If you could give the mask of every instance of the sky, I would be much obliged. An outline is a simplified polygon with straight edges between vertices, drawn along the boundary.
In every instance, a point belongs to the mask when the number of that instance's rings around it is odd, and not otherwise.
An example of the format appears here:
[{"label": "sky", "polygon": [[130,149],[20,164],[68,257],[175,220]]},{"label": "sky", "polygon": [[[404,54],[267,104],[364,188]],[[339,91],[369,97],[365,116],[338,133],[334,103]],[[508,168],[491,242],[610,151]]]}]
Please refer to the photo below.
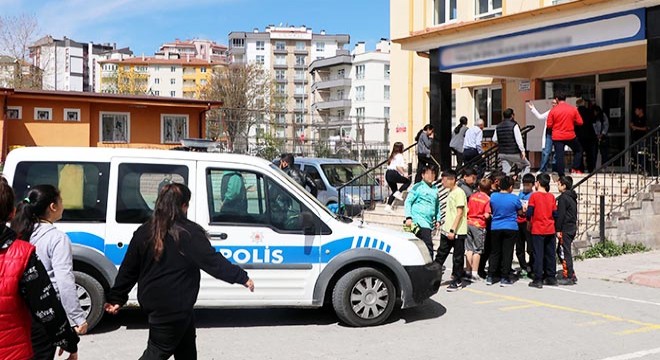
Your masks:
[{"label": "sky", "polygon": [[226,45],[229,31],[251,31],[257,26],[261,32],[268,25],[305,25],[317,32],[324,30],[329,34],[347,34],[351,36],[349,48],[359,41],[366,41],[368,49],[373,49],[380,38],[389,38],[389,1],[384,0],[166,0],[0,0],[0,13],[12,15],[26,13],[35,15],[39,23],[39,33],[59,38],[66,36],[78,42],[116,43],[119,48],[129,46],[136,55],[152,55],[162,43],[176,39],[203,38],[212,40]]}]

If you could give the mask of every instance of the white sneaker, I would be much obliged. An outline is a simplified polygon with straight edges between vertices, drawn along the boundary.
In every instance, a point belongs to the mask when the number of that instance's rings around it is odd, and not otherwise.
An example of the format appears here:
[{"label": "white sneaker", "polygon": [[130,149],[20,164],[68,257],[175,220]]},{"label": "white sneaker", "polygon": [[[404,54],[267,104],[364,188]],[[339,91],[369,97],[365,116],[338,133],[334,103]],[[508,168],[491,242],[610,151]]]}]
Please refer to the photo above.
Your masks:
[{"label": "white sneaker", "polygon": [[386,205],[384,210],[386,211],[384,212],[391,213],[393,212],[392,206],[390,205]]},{"label": "white sneaker", "polygon": [[392,195],[395,197],[395,198],[401,201],[403,201],[403,197],[401,192],[397,191]]}]

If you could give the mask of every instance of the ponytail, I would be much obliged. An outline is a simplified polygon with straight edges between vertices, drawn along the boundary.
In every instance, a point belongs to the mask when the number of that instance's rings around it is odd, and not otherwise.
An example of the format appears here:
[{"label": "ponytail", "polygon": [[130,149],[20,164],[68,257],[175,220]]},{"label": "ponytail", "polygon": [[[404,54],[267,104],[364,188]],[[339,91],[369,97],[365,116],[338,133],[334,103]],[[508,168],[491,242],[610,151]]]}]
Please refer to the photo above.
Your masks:
[{"label": "ponytail", "polygon": [[176,243],[180,239],[181,227],[176,223],[183,221],[186,217],[183,207],[189,204],[191,196],[191,192],[185,185],[177,183],[173,183],[164,186],[161,190],[156,201],[154,212],[150,224],[154,255],[156,261],[160,260],[164,251],[164,241],[167,235],[171,235]]},{"label": "ponytail", "polygon": [[27,192],[24,199],[17,205],[16,215],[11,222],[11,228],[17,233],[19,238],[28,241],[31,237],[35,227],[41,220],[47,216],[50,205],[58,202],[60,195],[58,189],[51,185],[37,185]]}]

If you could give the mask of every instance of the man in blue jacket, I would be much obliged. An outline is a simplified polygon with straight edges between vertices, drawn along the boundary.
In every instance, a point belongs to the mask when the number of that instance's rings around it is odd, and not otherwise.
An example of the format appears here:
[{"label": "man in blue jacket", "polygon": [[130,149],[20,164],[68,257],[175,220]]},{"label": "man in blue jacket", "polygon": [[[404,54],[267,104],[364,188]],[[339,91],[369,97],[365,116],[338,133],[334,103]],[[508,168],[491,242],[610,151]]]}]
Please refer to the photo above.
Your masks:
[{"label": "man in blue jacket", "polygon": [[405,212],[406,220],[405,225],[409,227],[414,223],[420,228],[415,235],[426,244],[432,258],[433,258],[432,230],[438,226],[440,218],[438,193],[438,189],[433,184],[437,176],[437,171],[434,165],[424,164],[421,169],[422,181],[415,184],[409,192],[405,202]]}]

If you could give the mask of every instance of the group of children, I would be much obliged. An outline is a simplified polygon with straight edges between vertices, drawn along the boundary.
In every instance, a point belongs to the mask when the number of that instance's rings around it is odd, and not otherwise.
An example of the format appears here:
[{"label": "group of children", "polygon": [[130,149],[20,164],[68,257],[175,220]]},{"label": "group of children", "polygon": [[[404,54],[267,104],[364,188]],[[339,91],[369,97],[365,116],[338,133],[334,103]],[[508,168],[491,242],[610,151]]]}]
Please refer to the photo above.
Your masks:
[{"label": "group of children", "polygon": [[[522,189],[517,195],[513,194],[514,179],[501,172],[495,172],[477,182],[477,173],[468,168],[461,181],[457,181],[457,173],[451,169],[441,174],[442,186],[448,191],[444,215],[444,222],[440,224],[441,215],[439,193],[433,184],[437,176],[436,167],[429,165],[421,168],[422,180],[410,189],[405,203],[406,227],[414,230],[417,237],[424,241],[432,258],[434,254],[432,238],[433,229],[440,229],[440,243],[434,260],[442,265],[453,249],[452,279],[446,291],[457,291],[462,287],[463,281],[476,282],[484,278],[487,286],[499,283],[502,287],[510,286],[524,274],[531,278],[530,287],[541,288],[545,285],[574,285],[577,281],[573,268],[571,247],[577,231],[577,196],[572,189],[573,181],[570,176],[561,176],[557,183],[560,193],[556,199],[550,192],[551,177],[547,174],[525,174],[522,179]],[[562,263],[563,272],[557,277],[556,270],[557,255]],[[514,253],[520,266],[520,272],[514,271],[512,267]]]}]

